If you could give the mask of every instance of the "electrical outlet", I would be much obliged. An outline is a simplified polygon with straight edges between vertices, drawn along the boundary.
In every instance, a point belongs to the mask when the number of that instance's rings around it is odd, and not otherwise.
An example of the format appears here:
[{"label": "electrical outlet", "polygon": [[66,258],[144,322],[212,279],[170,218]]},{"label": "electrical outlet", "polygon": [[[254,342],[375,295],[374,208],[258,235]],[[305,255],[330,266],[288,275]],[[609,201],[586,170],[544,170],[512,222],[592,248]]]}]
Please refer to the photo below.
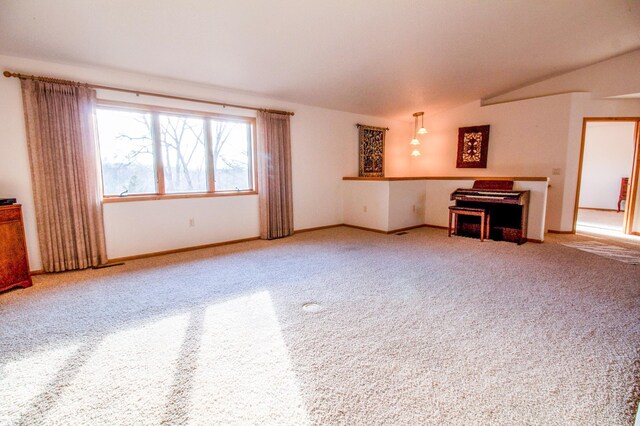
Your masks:
[{"label": "electrical outlet", "polygon": [[417,210],[417,208],[415,204],[414,203],[412,211],[415,213]]},{"label": "electrical outlet", "polygon": [[552,175],[561,175],[561,168],[552,168]]},{"label": "electrical outlet", "polygon": [[189,221],[189,227],[193,227],[195,226],[195,222],[194,218],[190,218]]},{"label": "electrical outlet", "polygon": [[365,212],[366,214],[367,210],[367,206],[363,206],[363,212]]}]

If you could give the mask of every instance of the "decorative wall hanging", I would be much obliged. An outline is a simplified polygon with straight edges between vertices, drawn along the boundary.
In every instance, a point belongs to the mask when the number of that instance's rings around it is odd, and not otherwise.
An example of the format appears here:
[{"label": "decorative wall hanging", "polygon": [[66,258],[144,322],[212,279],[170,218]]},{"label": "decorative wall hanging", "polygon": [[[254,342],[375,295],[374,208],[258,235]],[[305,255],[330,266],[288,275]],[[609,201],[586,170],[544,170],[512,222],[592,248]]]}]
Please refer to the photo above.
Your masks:
[{"label": "decorative wall hanging", "polygon": [[386,132],[389,128],[384,128],[357,124],[359,131],[359,168],[358,177],[384,177],[384,144]]},{"label": "decorative wall hanging", "polygon": [[487,168],[487,162],[489,135],[490,125],[484,125],[482,126],[476,126],[459,128],[457,159],[457,168]]}]

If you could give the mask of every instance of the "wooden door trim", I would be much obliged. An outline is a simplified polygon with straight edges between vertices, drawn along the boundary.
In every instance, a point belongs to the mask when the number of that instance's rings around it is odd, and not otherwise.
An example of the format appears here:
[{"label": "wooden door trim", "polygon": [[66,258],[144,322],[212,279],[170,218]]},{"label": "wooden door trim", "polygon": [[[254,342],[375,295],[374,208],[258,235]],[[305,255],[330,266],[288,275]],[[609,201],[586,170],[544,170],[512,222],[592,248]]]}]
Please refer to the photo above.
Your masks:
[{"label": "wooden door trim", "polygon": [[640,136],[639,132],[640,122],[640,117],[584,117],[583,119],[580,151],[575,200],[572,233],[576,234],[576,229],[583,164],[586,130],[588,122],[635,122],[635,133],[634,156],[630,178],[630,185],[625,206],[625,216],[623,233],[629,234],[633,228],[633,219],[635,212],[635,196],[638,183],[638,175],[640,172]]},{"label": "wooden door trim", "polygon": [[631,234],[633,229],[636,205],[637,203],[636,197],[640,171],[640,120],[638,120],[635,125],[635,129],[634,138],[635,136],[634,156],[627,194],[627,198],[625,202],[625,224],[623,232],[626,234]]}]

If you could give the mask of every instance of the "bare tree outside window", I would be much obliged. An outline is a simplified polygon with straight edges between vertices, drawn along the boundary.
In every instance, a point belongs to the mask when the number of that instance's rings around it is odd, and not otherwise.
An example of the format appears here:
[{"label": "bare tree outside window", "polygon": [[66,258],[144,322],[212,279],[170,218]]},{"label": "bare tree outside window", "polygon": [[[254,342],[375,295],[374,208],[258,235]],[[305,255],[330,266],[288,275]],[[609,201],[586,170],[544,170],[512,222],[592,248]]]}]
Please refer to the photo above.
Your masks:
[{"label": "bare tree outside window", "polygon": [[[110,106],[98,108],[96,116],[102,164],[104,193],[109,196],[118,195],[194,193],[242,191],[253,190],[252,163],[252,126],[251,119],[214,117],[184,114],[166,113],[161,110],[148,112],[131,109],[119,109]],[[162,176],[164,185],[156,185]]]},{"label": "bare tree outside window", "polygon": [[222,191],[239,190],[245,190],[250,189],[252,181],[250,174],[249,162],[250,160],[249,154],[251,147],[251,126],[244,122],[223,121],[211,120],[211,127],[213,146],[213,153],[216,190]]},{"label": "bare tree outside window", "polygon": [[156,180],[154,167],[153,146],[151,127],[152,114],[148,113],[99,108],[96,113],[97,117],[97,127],[101,156],[103,179],[103,190],[106,195],[135,194],[156,193]]},{"label": "bare tree outside window", "polygon": [[207,192],[206,160],[206,149],[204,133],[204,120],[199,118],[160,114],[159,119],[160,136],[164,171],[165,187],[166,193],[195,192]]}]

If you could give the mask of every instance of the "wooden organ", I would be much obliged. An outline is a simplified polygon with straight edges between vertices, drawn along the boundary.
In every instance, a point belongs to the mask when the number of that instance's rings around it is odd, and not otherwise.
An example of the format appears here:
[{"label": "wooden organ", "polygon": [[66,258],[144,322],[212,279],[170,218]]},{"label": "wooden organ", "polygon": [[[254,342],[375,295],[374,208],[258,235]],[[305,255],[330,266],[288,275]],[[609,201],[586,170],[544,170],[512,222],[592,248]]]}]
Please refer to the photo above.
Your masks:
[{"label": "wooden organ", "polygon": [[[451,195],[450,199],[455,201],[455,207],[461,207],[479,209],[484,209],[491,215],[490,228],[486,232],[488,238],[499,241],[507,241],[521,244],[527,241],[527,228],[530,191],[513,190],[513,181],[501,180],[476,180],[472,188],[458,188]],[[470,216],[460,216],[456,223],[455,234],[458,235],[475,237],[480,235],[481,224],[479,218]]]}]

